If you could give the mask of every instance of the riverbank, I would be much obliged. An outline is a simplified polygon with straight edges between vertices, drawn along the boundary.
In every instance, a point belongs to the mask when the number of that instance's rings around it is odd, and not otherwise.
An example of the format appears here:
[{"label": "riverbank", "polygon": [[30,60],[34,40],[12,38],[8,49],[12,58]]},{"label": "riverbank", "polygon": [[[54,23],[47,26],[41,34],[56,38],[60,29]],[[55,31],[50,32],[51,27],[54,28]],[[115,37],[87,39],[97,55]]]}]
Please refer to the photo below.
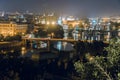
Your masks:
[{"label": "riverbank", "polygon": [[22,44],[23,46],[22,41],[16,41],[12,42],[0,42],[0,49],[5,48],[9,48],[13,47],[22,46]]},{"label": "riverbank", "polygon": [[9,42],[0,42],[0,45],[5,44],[11,43]]}]

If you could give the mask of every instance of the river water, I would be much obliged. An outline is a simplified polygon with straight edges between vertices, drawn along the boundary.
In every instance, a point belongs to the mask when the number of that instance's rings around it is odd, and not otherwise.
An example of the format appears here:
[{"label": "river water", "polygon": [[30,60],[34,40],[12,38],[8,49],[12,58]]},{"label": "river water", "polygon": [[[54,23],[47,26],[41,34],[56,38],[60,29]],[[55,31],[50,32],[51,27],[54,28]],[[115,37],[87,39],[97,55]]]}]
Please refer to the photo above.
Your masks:
[{"label": "river water", "polygon": [[[62,80],[70,80],[71,77],[75,71],[73,65],[76,59],[75,56],[75,51],[73,47],[73,44],[65,42],[55,42],[52,47],[51,51],[47,51],[43,49],[30,48],[28,47],[20,46],[8,49],[1,49],[0,52],[0,58],[1,56],[0,62],[3,63],[0,67],[0,75],[2,75],[8,78],[11,76],[9,73],[13,74],[12,77],[13,75],[12,80],[17,74],[17,77],[21,80],[38,80],[42,79],[51,80],[57,80],[55,79]],[[2,78],[0,78],[0,79],[4,79]]]}]

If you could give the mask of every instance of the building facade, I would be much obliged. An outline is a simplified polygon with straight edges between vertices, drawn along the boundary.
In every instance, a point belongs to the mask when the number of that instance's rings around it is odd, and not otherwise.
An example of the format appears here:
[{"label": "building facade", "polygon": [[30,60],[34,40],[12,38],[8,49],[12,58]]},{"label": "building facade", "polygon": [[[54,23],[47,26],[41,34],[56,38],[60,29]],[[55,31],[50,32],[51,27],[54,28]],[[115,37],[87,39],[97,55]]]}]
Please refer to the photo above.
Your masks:
[{"label": "building facade", "polygon": [[0,22],[0,34],[2,34],[4,36],[13,36],[17,34],[25,34],[27,30],[28,25],[26,24],[19,24],[12,22]]}]

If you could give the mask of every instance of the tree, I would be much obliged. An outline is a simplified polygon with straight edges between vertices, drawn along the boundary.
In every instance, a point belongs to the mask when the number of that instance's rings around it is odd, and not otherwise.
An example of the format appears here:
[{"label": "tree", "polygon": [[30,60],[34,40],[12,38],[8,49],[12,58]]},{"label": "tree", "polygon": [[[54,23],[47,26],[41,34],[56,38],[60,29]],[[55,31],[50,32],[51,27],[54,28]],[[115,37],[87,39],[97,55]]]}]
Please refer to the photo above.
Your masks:
[{"label": "tree", "polygon": [[47,32],[41,29],[39,29],[38,32],[38,36],[41,37],[47,37]]},{"label": "tree", "polygon": [[13,38],[10,36],[6,36],[4,39],[4,41],[13,41]]},{"label": "tree", "polygon": [[115,28],[115,30],[118,30],[120,25],[120,23],[110,21],[112,22],[109,23],[111,23],[110,27],[111,25],[111,28]]},{"label": "tree", "polygon": [[84,24],[90,25],[89,18],[85,17],[84,16],[82,20],[84,21]]},{"label": "tree", "polygon": [[14,35],[16,36],[12,36],[13,40],[16,41],[21,41],[22,39],[21,35]]},{"label": "tree", "polygon": [[42,28],[38,28],[37,31],[34,32],[35,37],[47,37],[47,32],[43,29]]},{"label": "tree", "polygon": [[4,37],[1,33],[0,35],[0,40],[1,42],[4,38]]},{"label": "tree", "polygon": [[64,36],[64,32],[62,26],[58,25],[53,25],[52,27],[52,25],[48,27],[47,32],[49,34],[54,33],[54,37],[57,38],[63,38]]},{"label": "tree", "polygon": [[79,55],[77,56],[81,58],[82,61],[83,57],[84,59],[85,53],[87,53],[89,49],[88,50],[89,46],[88,48],[89,44],[88,42],[84,42],[79,40],[76,44],[74,48],[76,49],[76,53]]},{"label": "tree", "polygon": [[86,55],[86,57],[87,61],[85,62],[79,61],[75,62],[74,66],[75,66],[76,71],[80,74],[80,77],[78,77],[82,80],[86,80],[84,79],[88,80],[87,79],[91,80],[95,79],[93,80],[119,80],[120,78],[120,63],[119,65],[120,61],[120,39],[116,38],[117,39],[112,39],[109,44],[109,46],[104,49],[107,51],[107,56],[102,55],[100,56],[92,56],[89,54]]},{"label": "tree", "polygon": [[81,21],[78,26],[79,26],[79,28],[83,29],[84,27],[83,23]]}]

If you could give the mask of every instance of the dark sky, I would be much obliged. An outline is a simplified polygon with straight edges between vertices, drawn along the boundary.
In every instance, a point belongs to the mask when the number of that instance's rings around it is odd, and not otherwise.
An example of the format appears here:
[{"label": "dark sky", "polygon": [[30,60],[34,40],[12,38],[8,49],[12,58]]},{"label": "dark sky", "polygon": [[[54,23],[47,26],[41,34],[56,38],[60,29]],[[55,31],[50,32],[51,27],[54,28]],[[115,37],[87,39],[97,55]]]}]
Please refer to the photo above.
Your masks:
[{"label": "dark sky", "polygon": [[14,11],[23,12],[29,10],[27,11],[36,12],[62,12],[68,14],[66,13],[71,14],[88,14],[92,15],[105,14],[110,14],[114,13],[115,14],[119,14],[120,12],[120,0],[0,0],[0,11],[8,11],[12,12]]}]

